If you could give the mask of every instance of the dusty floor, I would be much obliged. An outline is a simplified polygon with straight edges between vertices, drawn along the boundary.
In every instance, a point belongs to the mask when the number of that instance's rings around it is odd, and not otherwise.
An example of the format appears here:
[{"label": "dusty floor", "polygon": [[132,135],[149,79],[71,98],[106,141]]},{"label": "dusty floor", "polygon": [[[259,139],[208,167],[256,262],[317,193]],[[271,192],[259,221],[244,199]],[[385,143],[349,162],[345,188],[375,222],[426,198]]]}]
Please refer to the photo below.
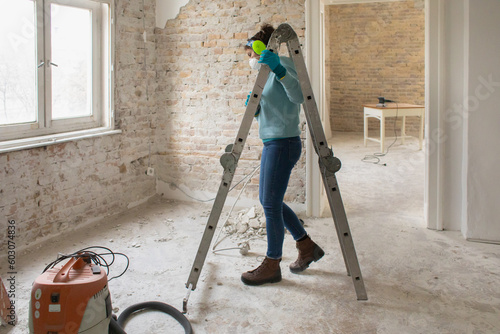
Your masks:
[{"label": "dusty floor", "polygon": [[[459,232],[438,232],[426,229],[423,218],[424,152],[418,151],[417,140],[412,140],[405,146],[396,143],[382,160],[387,166],[369,164],[361,161],[365,154],[376,152],[378,147],[374,142],[364,149],[360,134],[335,134],[333,142],[334,152],[343,162],[343,169],[337,174],[369,300],[357,301],[351,279],[347,276],[332,218],[312,219],[304,218],[309,233],[326,251],[325,257],[301,274],[291,274],[287,267],[296,257],[295,245],[290,236],[286,236],[282,266],[283,282],[257,287],[244,286],[240,280],[241,273],[258,265],[265,253],[265,236],[254,236],[249,254],[241,255],[237,249],[208,254],[197,289],[191,293],[187,315],[196,333],[391,333],[461,334],[500,333],[500,245],[466,242]],[[148,300],[160,300],[180,309],[187,290],[185,286],[212,204],[172,201],[157,197],[139,207],[51,243],[23,253],[18,262],[17,305],[19,321],[18,326],[1,328],[0,333],[27,333],[29,296],[32,282],[59,252],[68,253],[93,245],[105,246],[128,255],[131,261],[129,269],[122,277],[112,280],[109,284],[115,310],[118,315],[129,305]],[[130,333],[182,333],[183,329],[167,316],[153,312],[139,314],[130,320],[125,329]],[[235,247],[242,240],[236,233],[223,240],[218,248]],[[119,260],[111,269],[110,276],[120,274],[125,262]]]}]

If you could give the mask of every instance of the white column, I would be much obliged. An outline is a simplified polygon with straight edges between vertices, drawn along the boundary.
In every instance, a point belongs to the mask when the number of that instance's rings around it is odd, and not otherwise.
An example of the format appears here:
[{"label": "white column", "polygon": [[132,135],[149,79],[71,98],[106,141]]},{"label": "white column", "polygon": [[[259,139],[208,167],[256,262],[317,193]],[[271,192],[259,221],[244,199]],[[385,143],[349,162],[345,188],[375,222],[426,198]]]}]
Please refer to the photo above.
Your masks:
[{"label": "white column", "polygon": [[[320,67],[320,52],[321,48],[320,29],[320,16],[321,0],[306,0],[306,64],[310,78],[311,84],[316,100],[320,101],[320,90],[321,84]],[[318,159],[313,146],[309,133],[306,140],[306,214],[309,216],[319,217],[322,213],[322,191],[323,187],[318,163]]]}]

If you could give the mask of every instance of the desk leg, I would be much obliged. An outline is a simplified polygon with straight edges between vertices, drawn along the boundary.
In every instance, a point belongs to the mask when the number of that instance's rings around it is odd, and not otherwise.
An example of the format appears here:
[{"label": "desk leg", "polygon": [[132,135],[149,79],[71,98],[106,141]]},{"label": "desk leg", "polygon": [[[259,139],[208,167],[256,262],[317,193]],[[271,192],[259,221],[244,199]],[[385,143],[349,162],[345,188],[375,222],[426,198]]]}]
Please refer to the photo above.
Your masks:
[{"label": "desk leg", "polygon": [[367,145],[368,131],[368,119],[366,115],[364,115],[364,147],[368,146]]},{"label": "desk leg", "polygon": [[380,119],[380,143],[381,153],[384,153],[385,135],[385,118],[383,114]]},{"label": "desk leg", "polygon": [[405,128],[406,120],[406,116],[403,116],[402,119],[402,125],[401,132],[402,142],[403,146],[405,143],[405,139],[406,133]]}]

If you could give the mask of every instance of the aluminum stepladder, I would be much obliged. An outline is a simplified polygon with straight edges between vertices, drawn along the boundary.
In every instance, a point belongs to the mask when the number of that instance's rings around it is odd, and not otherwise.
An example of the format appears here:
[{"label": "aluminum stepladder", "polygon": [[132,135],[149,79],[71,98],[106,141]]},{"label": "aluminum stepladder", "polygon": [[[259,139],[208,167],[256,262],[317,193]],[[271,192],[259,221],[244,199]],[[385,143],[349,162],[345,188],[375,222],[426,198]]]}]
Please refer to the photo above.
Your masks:
[{"label": "aluminum stepladder", "polygon": [[[280,25],[272,34],[267,49],[271,51],[278,50],[281,43],[286,43],[290,56],[294,62],[304,99],[303,107],[305,114],[314,148],[319,157],[319,166],[340,244],[348,275],[352,277],[358,300],[368,300],[360,268],[335,174],[341,167],[341,161],[334,156],[332,151],[328,146],[326,138],[308,75],[298,38],[291,26],[285,23]],[[218,191],[194,262],[186,285],[188,292],[183,301],[183,312],[187,313],[187,304],[190,292],[195,290],[203,266],[219,220],[243,148],[260,101],[261,95],[271,69],[267,65],[262,65],[253,88],[234,144],[228,146],[219,160],[224,169],[221,183]]]}]

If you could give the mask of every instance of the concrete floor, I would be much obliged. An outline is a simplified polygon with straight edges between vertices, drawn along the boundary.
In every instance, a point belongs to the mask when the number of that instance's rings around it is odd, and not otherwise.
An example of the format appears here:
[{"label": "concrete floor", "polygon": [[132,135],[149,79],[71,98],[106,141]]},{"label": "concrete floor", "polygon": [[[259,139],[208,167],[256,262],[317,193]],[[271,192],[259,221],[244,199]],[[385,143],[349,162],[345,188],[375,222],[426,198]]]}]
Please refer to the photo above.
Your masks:
[{"label": "concrete floor", "polygon": [[[292,237],[286,236],[282,266],[283,282],[256,287],[244,286],[240,280],[241,273],[258,265],[265,253],[265,235],[252,239],[250,253],[242,256],[237,249],[208,254],[197,288],[190,296],[187,315],[196,333],[395,333],[457,334],[464,333],[500,333],[500,245],[466,242],[459,232],[427,230],[423,219],[424,153],[418,150],[417,140],[412,140],[404,146],[397,142],[383,160],[386,166],[360,162],[364,156],[377,151],[378,145],[371,143],[365,149],[360,134],[335,134],[332,142],[334,152],[344,163],[337,176],[368,295],[368,301],[357,301],[351,278],[347,276],[332,218],[311,219],[303,217],[310,236],[326,250],[326,256],[301,274],[291,274],[287,267],[297,257]],[[149,300],[160,300],[180,309],[187,290],[185,286],[212,204],[172,201],[157,196],[144,205],[48,244],[24,252],[19,259],[17,307],[19,320],[18,326],[1,328],[0,333],[27,333],[29,296],[32,282],[59,252],[68,253],[88,246],[99,245],[127,254],[131,261],[129,269],[122,277],[112,280],[109,284],[116,315],[132,304]],[[183,329],[167,316],[153,312],[146,312],[133,317],[126,326],[128,333],[182,333]],[[236,234],[224,239],[218,248],[233,247],[240,241]],[[111,276],[121,273],[125,262],[119,260],[111,269]]]}]

